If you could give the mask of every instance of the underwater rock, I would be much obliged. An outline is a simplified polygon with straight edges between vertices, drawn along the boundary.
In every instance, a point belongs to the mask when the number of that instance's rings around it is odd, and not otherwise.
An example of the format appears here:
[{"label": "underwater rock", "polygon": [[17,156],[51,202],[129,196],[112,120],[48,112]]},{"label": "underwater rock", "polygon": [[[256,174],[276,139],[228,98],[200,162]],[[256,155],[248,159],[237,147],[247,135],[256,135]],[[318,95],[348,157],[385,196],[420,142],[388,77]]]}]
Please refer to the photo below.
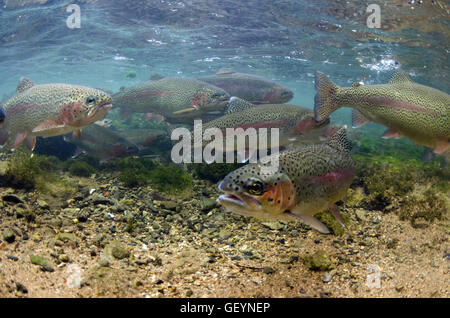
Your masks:
[{"label": "underwater rock", "polygon": [[14,232],[10,229],[4,229],[2,233],[2,239],[7,242],[9,243],[13,243],[15,240],[15,236]]},{"label": "underwater rock", "polygon": [[9,195],[6,195],[2,197],[3,201],[14,203],[24,203],[24,202],[21,198],[17,196],[12,194],[7,194]]},{"label": "underwater rock", "polygon": [[41,270],[51,272],[55,271],[54,270],[49,260],[43,257],[35,255],[31,255],[30,258],[32,264],[40,266]]},{"label": "underwater rock", "polygon": [[205,197],[203,197],[202,199],[201,197],[199,204],[202,212],[208,212],[217,207],[219,207],[219,205],[217,201],[216,200]]},{"label": "underwater rock", "polygon": [[121,259],[127,258],[130,256],[130,252],[126,247],[126,245],[118,241],[113,241],[105,247],[104,252],[107,257],[109,256],[113,256],[115,258],[120,260]]},{"label": "underwater rock", "polygon": [[335,268],[334,264],[332,262],[329,258],[327,254],[322,250],[320,250],[313,254],[314,255],[309,255],[304,257],[303,260],[308,269],[312,270],[313,271],[329,271]]},{"label": "underwater rock", "polygon": [[261,224],[268,228],[272,230],[279,230],[283,229],[285,225],[278,221],[274,221],[272,222],[262,222]]},{"label": "underwater rock", "polygon": [[55,237],[55,241],[59,240],[60,241],[71,244],[75,246],[77,246],[79,240],[75,234],[71,233],[60,233]]},{"label": "underwater rock", "polygon": [[275,270],[272,268],[268,266],[266,266],[263,268],[263,272],[268,275],[275,273]]}]

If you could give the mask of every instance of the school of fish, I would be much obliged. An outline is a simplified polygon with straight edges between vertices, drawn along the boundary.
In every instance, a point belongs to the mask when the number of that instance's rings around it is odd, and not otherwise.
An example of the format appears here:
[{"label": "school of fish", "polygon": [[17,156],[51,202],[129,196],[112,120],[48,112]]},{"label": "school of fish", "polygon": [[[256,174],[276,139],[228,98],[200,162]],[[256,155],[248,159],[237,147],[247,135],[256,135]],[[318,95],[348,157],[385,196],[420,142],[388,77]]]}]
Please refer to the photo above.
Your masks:
[{"label": "school of fish", "polygon": [[[206,148],[211,145],[223,153],[242,153],[241,162],[251,162],[228,174],[218,185],[223,194],[217,200],[228,210],[239,214],[265,219],[298,219],[325,235],[331,231],[313,215],[328,209],[345,226],[336,203],[344,200],[355,173],[346,126],[338,128],[332,125],[329,116],[340,107],[353,107],[352,125],[355,129],[372,121],[388,127],[382,138],[400,138],[404,136],[433,150],[434,154],[448,154],[450,150],[450,94],[414,82],[404,73],[395,73],[388,84],[368,85],[356,83],[351,87],[340,87],[319,71],[315,78],[316,95],[313,109],[285,103],[293,98],[292,91],[278,84],[255,75],[240,73],[230,69],[222,69],[214,75],[196,79],[169,77],[154,73],[148,82],[123,89],[112,95],[102,90],[82,86],[58,83],[36,85],[29,78],[22,78],[13,97],[0,106],[0,146],[6,145],[12,136],[10,148],[15,149],[23,142],[33,151],[37,138],[65,135],[64,139],[78,147],[77,154],[85,151],[103,162],[115,157],[137,155],[144,148],[151,148],[161,133],[139,129],[120,133],[111,128],[111,122],[104,118],[112,108],[119,108],[122,119],[126,120],[135,113],[145,113],[145,118],[167,123],[168,132],[180,124],[191,126],[191,135],[194,147]],[[281,150],[258,156],[258,151],[270,149],[274,146]],[[431,150],[424,153],[424,160],[432,159]],[[209,131],[212,137],[204,140],[204,134]],[[273,137],[272,129],[277,129],[276,141]],[[216,141],[215,134],[225,137]],[[240,137],[243,143],[235,143]],[[198,125],[197,119],[204,120]]]}]

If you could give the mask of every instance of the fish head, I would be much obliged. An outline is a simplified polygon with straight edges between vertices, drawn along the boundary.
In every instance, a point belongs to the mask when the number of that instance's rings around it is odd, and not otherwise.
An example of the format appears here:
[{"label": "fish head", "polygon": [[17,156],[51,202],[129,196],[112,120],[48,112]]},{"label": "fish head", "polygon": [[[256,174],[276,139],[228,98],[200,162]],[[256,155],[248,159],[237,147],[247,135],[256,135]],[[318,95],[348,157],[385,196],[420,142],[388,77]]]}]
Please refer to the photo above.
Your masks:
[{"label": "fish head", "polygon": [[249,164],[234,171],[228,174],[219,185],[219,190],[225,193],[219,197],[218,201],[228,210],[235,213],[247,216],[251,216],[263,219],[271,219],[279,217],[285,212],[295,206],[295,187],[288,176],[277,168],[263,163]]},{"label": "fish head", "polygon": [[328,118],[320,122],[316,122],[313,115],[305,115],[297,121],[290,136],[305,142],[310,141],[320,141],[321,139],[325,139],[330,136],[330,119]]},{"label": "fish head", "polygon": [[60,114],[62,121],[71,126],[78,127],[84,127],[104,118],[105,116],[112,107],[112,99],[108,94],[100,90],[84,87],[74,87],[68,95]]},{"label": "fish head", "polygon": [[114,144],[111,148],[111,153],[113,157],[120,157],[131,156],[136,154],[139,152],[139,148],[134,144],[130,142],[126,143],[118,143]]},{"label": "fish head", "polygon": [[293,98],[293,92],[287,88],[284,87],[280,85],[275,85],[269,90],[265,93],[263,97],[263,101],[266,103],[271,103],[278,104],[285,103],[289,101]]},{"label": "fish head", "polygon": [[192,106],[197,109],[205,112],[218,111],[223,111],[229,105],[230,95],[224,90],[216,87],[212,86],[205,86],[198,89],[192,100]]}]

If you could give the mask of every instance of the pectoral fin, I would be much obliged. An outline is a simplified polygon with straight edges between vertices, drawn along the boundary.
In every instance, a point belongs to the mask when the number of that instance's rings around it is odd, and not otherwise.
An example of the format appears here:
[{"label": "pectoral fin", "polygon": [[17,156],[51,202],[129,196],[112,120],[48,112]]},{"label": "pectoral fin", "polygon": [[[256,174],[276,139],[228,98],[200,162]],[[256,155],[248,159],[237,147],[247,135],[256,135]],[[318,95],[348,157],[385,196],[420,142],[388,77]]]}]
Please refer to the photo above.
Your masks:
[{"label": "pectoral fin", "polygon": [[36,143],[36,137],[34,136],[27,136],[25,139],[25,143],[28,148],[32,151],[34,150]]},{"label": "pectoral fin", "polygon": [[298,219],[307,225],[323,234],[329,234],[330,232],[328,228],[321,222],[313,216],[305,213],[301,213],[297,212],[295,207],[290,213],[289,211],[289,215],[297,219]]},{"label": "pectoral fin", "polygon": [[183,114],[192,112],[197,110],[197,108],[193,106],[190,107],[185,109],[183,109],[172,113],[177,115],[179,114]]},{"label": "pectoral fin", "polygon": [[345,227],[345,225],[341,215],[339,211],[339,208],[334,204],[330,206],[329,209],[339,222],[342,226],[343,227]]},{"label": "pectoral fin", "polygon": [[363,126],[370,122],[359,110],[355,109],[353,109],[352,112],[352,128],[358,128]]},{"label": "pectoral fin", "polygon": [[49,120],[39,125],[32,130],[33,134],[38,135],[49,136],[53,136],[61,134],[67,127],[66,125],[62,124],[59,123],[53,120]]},{"label": "pectoral fin", "polygon": [[25,132],[20,132],[15,135],[13,143],[11,147],[11,149],[15,149],[24,141],[27,136],[27,133]]},{"label": "pectoral fin", "polygon": [[73,131],[73,139],[80,139],[81,135],[82,134],[81,129],[76,129],[78,130]]},{"label": "pectoral fin", "polygon": [[448,151],[450,151],[450,141],[448,140],[446,140],[438,139],[436,142],[435,148],[433,149],[434,153],[438,154],[442,154]]},{"label": "pectoral fin", "polygon": [[402,136],[402,134],[397,131],[393,129],[389,129],[383,134],[382,138],[387,139],[393,138],[398,139],[400,139]]}]

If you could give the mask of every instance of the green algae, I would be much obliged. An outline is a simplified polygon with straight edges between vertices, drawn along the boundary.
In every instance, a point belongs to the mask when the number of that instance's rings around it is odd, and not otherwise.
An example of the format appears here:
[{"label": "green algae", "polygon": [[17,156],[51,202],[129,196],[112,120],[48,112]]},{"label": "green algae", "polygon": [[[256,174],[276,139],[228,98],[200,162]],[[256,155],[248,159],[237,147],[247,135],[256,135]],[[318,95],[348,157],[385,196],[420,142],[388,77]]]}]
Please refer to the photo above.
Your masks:
[{"label": "green algae", "polygon": [[69,164],[68,165],[68,169],[69,173],[76,176],[85,177],[89,177],[93,174],[95,173],[96,169],[86,162],[82,161],[74,161]]},{"label": "green algae", "polygon": [[136,71],[132,70],[130,71],[128,71],[125,76],[127,78],[136,78],[137,76],[137,75]]},{"label": "green algae", "polygon": [[146,158],[133,158],[129,157],[120,160],[117,166],[120,172],[119,177],[120,181],[127,187],[135,187],[150,184],[161,191],[171,193],[177,193],[192,187],[192,178],[191,174],[177,166],[172,164],[166,165],[159,163],[152,159]]},{"label": "green algae", "polygon": [[335,268],[335,266],[328,256],[323,250],[318,251],[312,255],[307,255],[302,258],[304,263],[308,269],[312,270],[313,271],[327,271],[331,270]]},{"label": "green algae", "polygon": [[56,157],[35,155],[31,157],[29,153],[21,151],[16,151],[11,158],[8,163],[5,173],[2,177],[1,181],[2,185],[20,189],[30,190],[43,185],[40,181],[48,179],[53,180],[57,178],[52,174],[61,167],[61,162]]},{"label": "green algae", "polygon": [[[315,215],[316,218],[326,225],[329,229],[333,231],[334,234],[338,236],[342,236],[345,232],[345,227],[343,227],[330,211],[327,210],[322,212]],[[345,213],[341,213],[341,215],[345,225],[349,225],[350,219]]]},{"label": "green algae", "polygon": [[202,179],[205,179],[215,183],[220,181],[229,173],[244,165],[243,164],[237,163],[228,164],[222,163],[213,163],[209,164],[203,163],[201,164],[191,164],[189,167],[196,175]]},{"label": "green algae", "polygon": [[421,195],[416,194],[406,197],[402,202],[397,212],[401,220],[409,220],[412,226],[416,228],[421,228],[428,227],[436,219],[441,220],[445,217],[447,217],[447,213],[449,209],[447,202],[443,199],[441,194],[433,188],[430,188]]}]

